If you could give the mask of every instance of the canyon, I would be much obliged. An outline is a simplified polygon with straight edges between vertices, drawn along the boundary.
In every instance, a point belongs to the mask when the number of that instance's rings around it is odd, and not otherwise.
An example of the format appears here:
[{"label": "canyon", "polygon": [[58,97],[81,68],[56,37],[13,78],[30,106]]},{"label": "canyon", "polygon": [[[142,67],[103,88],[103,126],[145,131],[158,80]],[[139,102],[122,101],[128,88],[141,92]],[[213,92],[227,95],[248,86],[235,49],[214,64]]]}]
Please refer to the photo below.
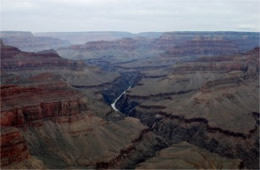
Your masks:
[{"label": "canyon", "polygon": [[161,33],[155,32],[134,34],[125,32],[41,33],[19,32],[0,32],[1,56],[1,168],[8,169],[149,169],[180,169],[184,168],[195,169],[259,169],[259,63],[259,33],[249,32],[171,32]]}]

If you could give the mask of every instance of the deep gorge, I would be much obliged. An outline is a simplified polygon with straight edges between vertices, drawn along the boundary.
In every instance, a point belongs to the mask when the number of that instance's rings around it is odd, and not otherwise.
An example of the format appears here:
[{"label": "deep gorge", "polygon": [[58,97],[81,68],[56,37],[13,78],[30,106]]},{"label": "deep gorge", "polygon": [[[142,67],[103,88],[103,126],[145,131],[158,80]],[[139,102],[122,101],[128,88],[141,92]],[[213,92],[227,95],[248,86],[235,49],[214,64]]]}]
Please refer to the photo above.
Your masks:
[{"label": "deep gorge", "polygon": [[[161,34],[155,37],[135,37],[106,40],[90,41],[83,44],[74,44],[67,46],[58,47],[54,50],[48,50],[32,52],[34,47],[29,41],[25,42],[26,48],[22,44],[21,38],[14,38],[22,33],[9,34],[19,43],[19,49],[6,41],[1,41],[1,107],[1,168],[22,169],[130,169],[180,169],[184,168],[195,169],[259,169],[259,56],[258,33],[236,32],[170,32]],[[33,34],[25,34],[29,40],[38,41]],[[39,43],[35,49],[43,48]],[[44,41],[54,41],[48,38]],[[30,51],[23,51],[30,47]]]}]

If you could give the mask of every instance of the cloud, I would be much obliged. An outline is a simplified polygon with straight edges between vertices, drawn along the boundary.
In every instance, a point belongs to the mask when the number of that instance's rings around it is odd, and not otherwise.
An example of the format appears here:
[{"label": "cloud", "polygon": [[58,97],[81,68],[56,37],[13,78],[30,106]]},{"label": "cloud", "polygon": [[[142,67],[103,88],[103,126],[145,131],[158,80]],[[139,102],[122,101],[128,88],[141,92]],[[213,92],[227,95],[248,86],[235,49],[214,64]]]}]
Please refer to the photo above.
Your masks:
[{"label": "cloud", "polygon": [[259,31],[259,0],[168,0],[0,0],[3,7],[0,12],[2,25],[2,29],[7,30],[25,30],[37,32],[40,31],[85,31],[118,30],[134,32],[153,31],[196,30],[200,31],[205,30],[213,31],[215,30],[230,31],[234,30]]}]

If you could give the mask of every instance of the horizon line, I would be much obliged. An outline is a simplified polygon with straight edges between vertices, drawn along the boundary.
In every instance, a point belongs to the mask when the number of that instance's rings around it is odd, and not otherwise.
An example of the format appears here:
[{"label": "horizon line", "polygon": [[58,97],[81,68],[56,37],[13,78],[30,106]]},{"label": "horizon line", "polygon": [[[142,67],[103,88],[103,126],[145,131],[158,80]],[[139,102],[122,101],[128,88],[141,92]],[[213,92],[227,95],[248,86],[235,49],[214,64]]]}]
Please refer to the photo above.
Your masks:
[{"label": "horizon line", "polygon": [[260,33],[260,29],[259,31],[255,31],[245,30],[246,31],[240,30],[216,30],[212,31],[206,30],[187,30],[179,31],[181,30],[165,31],[144,31],[140,32],[122,31],[123,30],[119,31],[103,30],[102,31],[98,30],[99,31],[90,30],[92,31],[32,31],[26,30],[28,31],[22,30],[0,30],[0,32],[29,32],[34,34],[35,33],[89,33],[100,32],[98,33],[104,32],[102,33],[109,32],[116,32],[129,33],[133,34],[148,33],[162,33],[179,32],[237,32]]}]

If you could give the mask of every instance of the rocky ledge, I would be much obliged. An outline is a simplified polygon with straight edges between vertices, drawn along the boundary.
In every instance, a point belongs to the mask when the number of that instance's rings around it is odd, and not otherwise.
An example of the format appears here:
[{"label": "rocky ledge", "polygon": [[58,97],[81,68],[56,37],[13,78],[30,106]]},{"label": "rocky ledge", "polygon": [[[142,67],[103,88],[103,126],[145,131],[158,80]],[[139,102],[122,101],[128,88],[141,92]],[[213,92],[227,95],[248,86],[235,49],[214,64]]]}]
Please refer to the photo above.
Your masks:
[{"label": "rocky ledge", "polygon": [[10,128],[5,128],[1,127],[1,167],[4,167],[11,164],[22,161],[29,158],[30,155],[27,147],[26,142],[24,138],[20,133],[18,129],[9,127]]},{"label": "rocky ledge", "polygon": [[1,70],[3,71],[7,71],[28,70],[37,70],[40,66],[43,70],[43,68],[59,68],[57,69],[65,68],[76,69],[80,69],[85,65],[80,62],[73,61],[61,58],[54,50],[49,50],[43,51],[36,53],[32,53],[24,52],[15,47],[6,45],[1,41],[0,43],[1,61]]},{"label": "rocky ledge", "polygon": [[45,83],[43,82],[35,84],[14,85],[1,85],[1,126],[20,126],[33,121],[40,120],[53,117],[75,115],[87,109],[87,105],[86,103],[87,99],[83,97],[80,93],[70,88],[63,82],[58,82],[50,81]]}]

